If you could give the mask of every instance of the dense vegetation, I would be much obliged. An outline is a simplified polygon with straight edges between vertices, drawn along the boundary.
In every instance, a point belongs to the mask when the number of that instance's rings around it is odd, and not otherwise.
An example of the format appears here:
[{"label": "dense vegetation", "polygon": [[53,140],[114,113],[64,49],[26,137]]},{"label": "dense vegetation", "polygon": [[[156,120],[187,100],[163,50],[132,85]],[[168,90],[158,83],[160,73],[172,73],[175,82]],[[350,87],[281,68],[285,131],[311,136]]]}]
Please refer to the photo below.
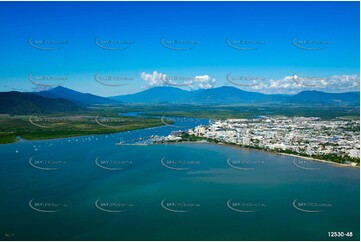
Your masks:
[{"label": "dense vegetation", "polygon": [[149,127],[159,126],[164,125],[159,119],[151,118],[120,117],[115,115],[111,116],[103,116],[97,115],[94,111],[93,115],[86,114],[68,115],[58,115],[36,116],[24,115],[20,116],[0,115],[0,143],[7,143],[16,142],[18,135],[23,138],[32,140],[79,136],[93,134],[99,134],[112,133]]},{"label": "dense vegetation", "polygon": [[[11,115],[0,115],[0,143],[8,143],[15,142],[18,136],[28,139],[45,139],[76,136],[94,134],[112,133],[148,127],[164,125],[158,117],[163,115],[166,117],[177,116],[201,118],[216,119],[239,118],[251,118],[262,115],[274,116],[278,115],[291,116],[316,116],[325,119],[332,119],[338,117],[357,119],[359,118],[359,106],[345,106],[341,108],[332,106],[308,106],[292,105],[286,106],[278,105],[220,105],[216,106],[208,105],[184,105],[156,104],[150,105],[122,104],[114,106],[104,105],[93,106],[86,108],[81,108],[73,103],[64,110],[60,107],[68,100],[58,99],[49,99],[56,101],[56,108],[47,108],[46,104],[39,104],[41,109],[31,106],[22,106],[27,109],[20,109],[21,105],[10,106],[3,109],[8,108]],[[120,116],[120,114],[130,112],[141,112],[142,114],[135,117],[128,117]],[[29,121],[30,116],[31,117],[41,125],[37,126]],[[94,119],[98,116],[103,126],[99,124]],[[189,141],[198,141],[192,137],[188,137]],[[41,100],[45,98],[36,96],[35,100],[39,98]],[[28,107],[35,112],[29,112]],[[329,157],[329,160],[339,159]],[[20,104],[23,102],[16,99]],[[12,115],[19,113],[23,115]],[[46,109],[43,113],[43,108]]]},{"label": "dense vegetation", "polygon": [[12,92],[4,92],[0,93],[0,113],[3,114],[39,114],[48,114],[62,112],[72,113],[73,112],[78,112],[85,109],[68,100],[64,99],[58,99],[46,98],[33,94],[16,92],[14,91]]},{"label": "dense vegetation", "polygon": [[360,109],[358,105],[348,106],[326,106],[322,105],[318,106],[290,105],[256,105],[249,104],[247,105],[184,105],[156,104],[152,105],[130,105],[122,107],[123,112],[145,112],[144,115],[153,116],[175,116],[199,118],[217,119],[238,118],[253,118],[259,116],[277,116],[279,115],[291,117],[295,116],[312,117],[319,117],[323,119],[333,119],[337,117],[342,117],[346,118],[359,119]]}]

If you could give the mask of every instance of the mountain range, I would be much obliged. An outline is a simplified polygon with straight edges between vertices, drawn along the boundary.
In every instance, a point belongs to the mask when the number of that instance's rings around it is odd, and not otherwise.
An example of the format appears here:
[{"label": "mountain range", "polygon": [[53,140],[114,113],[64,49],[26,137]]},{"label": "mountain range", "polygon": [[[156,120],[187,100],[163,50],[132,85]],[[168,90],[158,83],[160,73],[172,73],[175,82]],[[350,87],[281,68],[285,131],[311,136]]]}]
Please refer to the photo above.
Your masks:
[{"label": "mountain range", "polygon": [[85,93],[78,92],[61,86],[57,86],[57,87],[47,90],[38,92],[34,92],[32,93],[47,98],[61,98],[69,100],[79,105],[85,106],[89,105],[104,104],[114,104],[121,103],[115,99],[111,99],[94,95],[93,94]]},{"label": "mountain range", "polygon": [[137,93],[110,97],[102,97],[87,93],[78,92],[64,87],[58,86],[58,87],[44,91],[32,93],[48,98],[61,98],[69,100],[81,106],[112,104],[131,103],[172,103],[195,104],[211,104],[264,103],[270,103],[275,102],[279,103],[320,104],[360,104],[360,92],[333,93],[329,93],[318,91],[303,91],[295,95],[275,94],[266,94],[255,92],[245,91],[234,87],[226,86],[209,89],[203,89],[188,91],[174,87],[154,87]]},{"label": "mountain range", "polygon": [[186,104],[246,104],[277,103],[286,105],[294,103],[298,104],[317,105],[356,105],[360,104],[360,92],[333,93],[329,93],[317,91],[304,91],[294,95],[265,94],[261,93],[245,91],[234,87],[225,86],[217,88],[203,90],[187,91],[173,87],[155,87],[138,93],[105,98],[87,93],[83,93],[59,86],[49,90],[31,93],[9,92],[0,92],[0,113],[19,114],[70,112],[84,110],[85,106],[99,105],[117,105],[130,103],[147,104],[163,103]]},{"label": "mountain range", "polygon": [[334,93],[328,93],[317,91],[304,91],[292,96],[291,100],[292,102],[305,103],[335,103],[333,104],[342,103],[359,104],[360,102],[360,92],[356,92]]},{"label": "mountain range", "polygon": [[25,115],[30,114],[46,114],[63,112],[64,113],[74,112],[83,110],[83,108],[69,100],[64,99],[50,98],[45,98],[35,94],[28,93],[24,93],[13,91],[9,92],[0,92],[0,114],[21,114]]},{"label": "mountain range", "polygon": [[258,103],[267,103],[271,102],[286,103],[324,104],[360,104],[360,92],[333,93],[329,93],[317,91],[304,91],[294,95],[274,94],[264,94],[262,93],[245,91],[234,87],[224,86],[222,87],[202,90],[188,91],[173,87],[155,87],[138,93],[111,97],[113,99],[127,103],[158,103],[165,102],[170,103],[217,104]]}]

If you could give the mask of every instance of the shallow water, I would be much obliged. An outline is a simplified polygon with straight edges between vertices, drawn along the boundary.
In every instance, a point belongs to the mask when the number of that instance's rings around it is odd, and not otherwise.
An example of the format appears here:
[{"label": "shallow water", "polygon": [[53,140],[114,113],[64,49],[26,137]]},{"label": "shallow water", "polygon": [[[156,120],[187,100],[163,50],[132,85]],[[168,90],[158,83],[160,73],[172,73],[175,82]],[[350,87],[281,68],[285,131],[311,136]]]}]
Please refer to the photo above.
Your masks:
[{"label": "shallow water", "polygon": [[[130,140],[136,137],[146,137],[153,134],[162,135],[168,134],[175,127],[162,127],[108,135],[89,136],[43,141],[26,141],[0,146],[1,208],[0,227],[2,240],[329,240],[328,232],[353,232],[353,237],[336,238],[347,240],[359,240],[359,168],[336,167],[326,163],[319,163],[285,156],[221,145],[192,143],[141,146],[133,145],[114,145],[121,140]],[[207,121],[188,120],[193,126]]]}]

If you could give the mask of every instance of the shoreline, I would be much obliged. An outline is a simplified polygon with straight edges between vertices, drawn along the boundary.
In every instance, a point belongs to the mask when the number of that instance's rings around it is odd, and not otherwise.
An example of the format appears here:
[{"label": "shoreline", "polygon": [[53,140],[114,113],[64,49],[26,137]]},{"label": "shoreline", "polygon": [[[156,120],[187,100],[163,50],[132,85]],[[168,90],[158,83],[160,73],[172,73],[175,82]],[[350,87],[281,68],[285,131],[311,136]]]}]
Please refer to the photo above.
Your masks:
[{"label": "shoreline", "polygon": [[155,126],[151,126],[142,128],[125,130],[113,132],[114,131],[109,132],[95,133],[84,134],[76,135],[62,136],[58,137],[54,137],[40,138],[30,139],[24,138],[20,135],[16,136],[16,140],[12,141],[14,142],[0,143],[0,145],[4,145],[15,144],[22,141],[44,141],[51,140],[64,139],[68,139],[80,137],[89,136],[104,135],[108,135],[126,132],[130,132],[132,131],[149,129],[156,128],[164,127],[165,125],[159,125]]},{"label": "shoreline", "polygon": [[235,148],[245,149],[249,150],[262,152],[270,154],[281,155],[297,158],[305,159],[308,160],[312,160],[324,163],[327,163],[334,166],[339,167],[345,168],[347,167],[360,168],[360,166],[354,166],[350,164],[344,164],[331,161],[314,158],[310,157],[292,154],[288,154],[274,151],[268,151],[260,149],[249,148],[221,142],[219,143],[212,142],[188,141],[183,141],[179,142],[166,142],[161,144],[179,144],[184,143],[205,144],[209,144],[220,145],[229,146]]},{"label": "shoreline", "polygon": [[298,155],[292,154],[278,153],[276,154],[282,155],[298,158],[306,159],[308,160],[312,160],[324,163],[328,163],[334,166],[343,167],[353,167],[358,168],[361,166],[354,166],[352,165],[339,163],[326,160],[323,160],[315,158],[309,157]]},{"label": "shoreline", "polygon": [[[307,156],[303,156],[298,154],[291,154],[274,151],[272,150],[258,149],[250,147],[245,147],[240,145],[229,143],[209,141],[178,141],[176,142],[167,142],[153,143],[156,144],[173,144],[186,143],[205,144],[226,145],[234,148],[238,148],[256,151],[267,152],[265,153],[271,154],[282,155],[297,158],[316,161],[330,164],[334,166],[343,167],[355,167],[361,168],[355,161],[350,164],[345,164],[332,161],[315,158]],[[16,140],[13,142],[4,143],[0,143],[0,145],[4,145],[15,144],[22,141],[40,141],[53,140],[73,138],[80,137],[89,136],[93,136],[114,134],[126,132],[130,132],[140,130],[159,128],[165,125],[157,125],[155,126],[150,126],[136,129],[132,129],[119,131],[114,131],[98,133],[93,133],[76,135],[72,135],[60,137],[51,137],[36,139],[27,139],[20,136],[16,136]],[[120,143],[115,145],[121,145]]]}]

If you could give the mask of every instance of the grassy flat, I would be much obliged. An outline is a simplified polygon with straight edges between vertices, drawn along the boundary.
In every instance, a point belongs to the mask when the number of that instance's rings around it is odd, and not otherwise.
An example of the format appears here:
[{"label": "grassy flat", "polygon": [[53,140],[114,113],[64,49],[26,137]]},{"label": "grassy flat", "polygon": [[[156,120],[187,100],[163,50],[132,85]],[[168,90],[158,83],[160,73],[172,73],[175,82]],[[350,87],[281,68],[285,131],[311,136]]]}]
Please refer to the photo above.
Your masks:
[{"label": "grassy flat", "polygon": [[153,118],[129,117],[107,116],[74,114],[72,115],[40,116],[32,116],[28,115],[20,116],[0,115],[0,143],[2,144],[16,142],[17,140],[17,136],[31,140],[38,140],[70,137],[94,134],[103,134],[119,132],[144,128],[164,125],[159,119]]}]

